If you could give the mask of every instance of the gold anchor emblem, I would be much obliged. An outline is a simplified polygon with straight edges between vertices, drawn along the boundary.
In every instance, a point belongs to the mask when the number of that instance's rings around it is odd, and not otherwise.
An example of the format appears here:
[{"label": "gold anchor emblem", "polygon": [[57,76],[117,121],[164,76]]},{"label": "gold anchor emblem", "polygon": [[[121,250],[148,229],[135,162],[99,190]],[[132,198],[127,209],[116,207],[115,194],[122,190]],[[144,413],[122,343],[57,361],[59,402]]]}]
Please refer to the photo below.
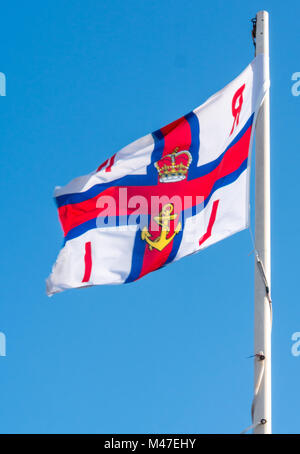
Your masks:
[{"label": "gold anchor emblem", "polygon": [[141,234],[141,238],[147,242],[149,246],[150,252],[154,248],[161,251],[172,241],[176,234],[178,234],[181,229],[181,223],[179,222],[173,234],[169,237],[166,236],[170,231],[170,221],[176,219],[178,215],[176,214],[170,214],[173,212],[174,208],[173,204],[169,203],[164,205],[159,215],[154,217],[155,222],[162,227],[161,231],[160,236],[154,239],[150,239],[151,235],[146,227],[143,228]]}]

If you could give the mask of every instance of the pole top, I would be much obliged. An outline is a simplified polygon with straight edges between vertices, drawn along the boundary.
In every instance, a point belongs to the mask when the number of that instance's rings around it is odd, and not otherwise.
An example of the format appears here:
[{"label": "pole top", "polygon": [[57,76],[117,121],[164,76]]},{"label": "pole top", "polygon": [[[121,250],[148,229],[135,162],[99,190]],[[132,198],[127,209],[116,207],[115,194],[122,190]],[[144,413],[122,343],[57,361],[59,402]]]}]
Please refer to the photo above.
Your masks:
[{"label": "pole top", "polygon": [[260,15],[269,15],[268,11],[264,10],[261,10],[257,12],[257,16]]},{"label": "pole top", "polygon": [[262,10],[257,13],[256,17],[253,21],[253,26],[252,35],[255,46],[255,55],[264,54],[266,58],[269,58],[269,12]]},{"label": "pole top", "polygon": [[256,20],[258,21],[262,21],[266,20],[266,22],[269,18],[269,14],[268,11],[264,10],[260,10],[262,11],[258,11],[256,15]]}]

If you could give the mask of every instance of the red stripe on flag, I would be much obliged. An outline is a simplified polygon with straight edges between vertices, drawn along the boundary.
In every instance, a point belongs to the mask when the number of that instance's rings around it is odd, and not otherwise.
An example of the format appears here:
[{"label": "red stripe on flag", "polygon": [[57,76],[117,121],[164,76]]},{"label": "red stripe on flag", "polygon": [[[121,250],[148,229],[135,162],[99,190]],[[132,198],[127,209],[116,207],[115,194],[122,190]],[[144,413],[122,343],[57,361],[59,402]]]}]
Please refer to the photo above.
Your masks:
[{"label": "red stripe on flag", "polygon": [[[164,265],[170,254],[172,250],[173,246],[173,239],[163,250],[159,251],[154,248],[150,250],[148,243],[145,249],[143,263],[141,272],[139,278],[153,271],[158,269]],[[172,234],[177,226],[178,221],[171,221],[170,227],[171,227],[169,235],[173,235]],[[151,239],[159,237],[161,233],[161,231],[155,233]]]},{"label": "red stripe on flag", "polygon": [[111,172],[111,169],[114,163],[115,158],[116,154],[115,154],[110,158],[109,163],[109,164],[105,170],[105,172]]},{"label": "red stripe on flag", "polygon": [[105,172],[111,172],[111,169],[114,163],[116,154],[114,154],[111,158],[107,159],[97,168],[97,172],[100,171],[105,167]]},{"label": "red stripe on flag", "polygon": [[104,168],[108,163],[109,159],[105,160],[97,169],[97,171],[103,170],[101,169]]},{"label": "red stripe on flag", "polygon": [[84,276],[82,280],[82,282],[88,282],[90,279],[91,272],[92,268],[92,264],[91,247],[91,242],[86,242],[85,245],[85,255],[84,259],[85,263],[85,271]]},{"label": "red stripe on flag", "polygon": [[219,201],[220,200],[216,200],[213,204],[211,213],[207,229],[206,233],[203,235],[199,241],[199,245],[201,246],[211,235],[213,226],[215,222],[217,212]]},{"label": "red stripe on flag", "polygon": [[174,151],[177,146],[179,151],[184,150],[189,150],[191,143],[191,133],[190,126],[187,120],[183,117],[168,125],[161,129],[161,131],[164,137],[164,147],[163,156],[170,153]]},{"label": "red stripe on flag", "polygon": [[[183,117],[161,129],[161,131],[164,137],[164,145],[163,156],[171,154],[177,147],[178,151],[190,149],[192,139],[190,126],[187,120]],[[150,250],[149,245],[146,246],[144,256],[142,269],[139,278],[163,266],[171,253],[173,245],[173,241],[171,241],[163,250],[159,251],[155,249]],[[171,197],[176,193],[175,187],[169,186],[158,181],[157,185],[145,191],[148,199],[150,203],[149,210],[151,206],[151,195],[155,194],[159,196],[164,195]],[[153,234],[152,238],[160,236],[161,232],[151,232],[151,220],[149,227],[149,232]],[[177,225],[177,221],[173,221],[170,226],[171,228],[170,234],[172,234]],[[133,191],[137,191],[136,187]],[[130,193],[132,192],[130,187]]]}]

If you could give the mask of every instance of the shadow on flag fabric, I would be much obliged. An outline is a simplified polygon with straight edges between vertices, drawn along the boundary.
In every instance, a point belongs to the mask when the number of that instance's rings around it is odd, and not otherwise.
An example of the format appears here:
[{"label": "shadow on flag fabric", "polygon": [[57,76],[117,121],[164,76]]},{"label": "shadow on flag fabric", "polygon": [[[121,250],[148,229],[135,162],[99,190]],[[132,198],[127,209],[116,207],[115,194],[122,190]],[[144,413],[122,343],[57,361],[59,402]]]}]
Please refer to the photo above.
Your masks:
[{"label": "shadow on flag fabric", "polygon": [[196,109],[164,127],[137,140],[116,153],[88,175],[75,179],[65,186],[56,188],[54,194],[64,235],[64,243],[47,281],[47,294],[51,295],[66,289],[105,284],[119,284],[133,282],[143,276],[187,255],[192,254],[237,232],[247,228],[249,220],[249,195],[250,153],[256,116],[269,84],[263,77],[263,56],[259,54],[238,77]]}]

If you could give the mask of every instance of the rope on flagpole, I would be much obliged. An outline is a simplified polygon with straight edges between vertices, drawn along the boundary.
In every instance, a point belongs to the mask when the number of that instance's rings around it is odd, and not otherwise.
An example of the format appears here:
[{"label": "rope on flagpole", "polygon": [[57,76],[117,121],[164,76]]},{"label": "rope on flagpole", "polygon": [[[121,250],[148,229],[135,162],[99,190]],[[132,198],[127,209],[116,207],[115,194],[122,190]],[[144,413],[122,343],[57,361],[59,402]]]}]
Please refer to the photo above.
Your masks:
[{"label": "rope on flagpole", "polygon": [[267,420],[263,419],[262,420],[249,426],[240,433],[241,434],[246,434],[246,433],[260,425],[262,425],[266,423],[266,421]]},{"label": "rope on flagpole", "polygon": [[257,21],[256,17],[254,18],[252,18],[251,21],[253,25],[252,32],[252,38],[255,49],[256,47],[256,25]]},{"label": "rope on flagpole", "polygon": [[259,353],[255,355],[256,358],[260,365],[260,368],[258,378],[256,384],[255,383],[254,395],[251,408],[251,413],[252,421],[253,423],[254,417],[254,413],[256,402],[256,400],[260,390],[263,377],[265,369],[265,356],[263,352],[259,352]]},{"label": "rope on flagpole", "polygon": [[254,250],[257,265],[259,270],[265,286],[266,296],[268,300],[269,304],[270,311],[271,325],[271,330],[272,328],[273,310],[272,301],[270,293],[270,288],[265,272],[264,266],[260,258],[257,250],[255,244],[255,242],[253,234],[251,227],[251,225],[249,225],[249,229],[250,235]]},{"label": "rope on flagpole", "polygon": [[[259,425],[266,424],[267,420],[263,419],[257,422],[254,422],[254,413],[257,397],[260,391],[261,386],[265,370],[265,357],[264,352],[260,352],[253,355],[259,363],[260,367],[258,376],[257,381],[255,385],[254,391],[254,395],[251,407],[251,413],[252,425],[243,430],[240,434],[244,434],[255,428]],[[268,300],[269,304],[271,321],[271,329],[272,327],[272,301],[270,293],[270,289],[263,264],[256,249],[255,244],[253,233],[250,224],[249,229],[251,239],[253,246],[253,252],[255,253],[256,261],[259,270],[265,286],[266,296]]]},{"label": "rope on flagpole", "polygon": [[266,296],[268,300],[269,304],[270,311],[271,325],[271,330],[272,328],[273,311],[272,306],[272,300],[270,294],[270,289],[266,276],[263,264],[257,252],[258,251],[255,251],[256,261],[258,267],[260,271],[260,273],[264,282],[265,287],[266,291]]},{"label": "rope on flagpole", "polygon": [[259,352],[259,353],[254,355],[259,363],[260,364],[260,368],[258,378],[256,384],[255,383],[254,395],[251,407],[251,413],[252,425],[248,427],[240,433],[244,434],[248,432],[256,427],[261,424],[265,424],[267,420],[263,419],[258,422],[253,423],[254,419],[254,413],[256,402],[256,400],[260,390],[265,369],[265,356],[263,352]]}]

